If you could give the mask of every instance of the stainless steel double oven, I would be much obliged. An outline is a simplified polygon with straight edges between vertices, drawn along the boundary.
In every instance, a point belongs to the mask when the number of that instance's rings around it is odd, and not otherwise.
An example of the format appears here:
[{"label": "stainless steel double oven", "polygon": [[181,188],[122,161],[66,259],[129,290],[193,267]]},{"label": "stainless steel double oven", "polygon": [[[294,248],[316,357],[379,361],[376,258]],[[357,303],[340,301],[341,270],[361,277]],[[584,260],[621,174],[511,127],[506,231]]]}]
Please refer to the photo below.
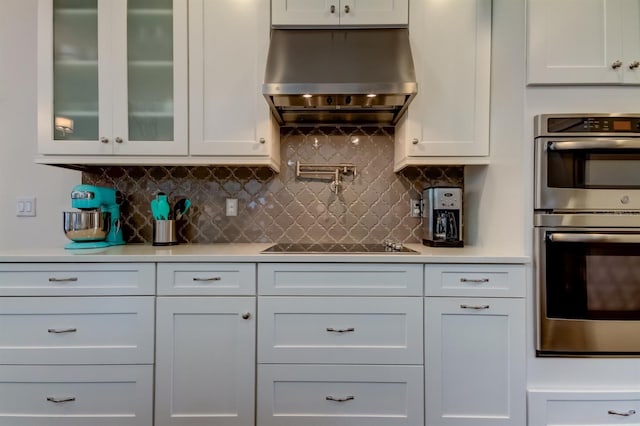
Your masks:
[{"label": "stainless steel double oven", "polygon": [[547,114],[535,117],[534,190],[534,254],[536,275],[537,335],[536,349],[539,356],[640,356],[640,114]]}]

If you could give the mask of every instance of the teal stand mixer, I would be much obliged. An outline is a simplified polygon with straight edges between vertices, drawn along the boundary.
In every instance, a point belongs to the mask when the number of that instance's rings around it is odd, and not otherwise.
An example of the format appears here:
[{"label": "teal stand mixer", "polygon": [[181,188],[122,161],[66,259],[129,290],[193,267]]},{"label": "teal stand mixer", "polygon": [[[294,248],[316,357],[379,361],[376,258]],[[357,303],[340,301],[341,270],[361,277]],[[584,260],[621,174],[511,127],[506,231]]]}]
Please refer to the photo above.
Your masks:
[{"label": "teal stand mixer", "polygon": [[123,236],[120,218],[120,205],[124,199],[121,192],[112,188],[82,184],[74,187],[71,193],[71,205],[79,211],[69,211],[63,212],[65,234],[72,242],[66,245],[64,249],[76,249],[99,248],[125,244]]}]

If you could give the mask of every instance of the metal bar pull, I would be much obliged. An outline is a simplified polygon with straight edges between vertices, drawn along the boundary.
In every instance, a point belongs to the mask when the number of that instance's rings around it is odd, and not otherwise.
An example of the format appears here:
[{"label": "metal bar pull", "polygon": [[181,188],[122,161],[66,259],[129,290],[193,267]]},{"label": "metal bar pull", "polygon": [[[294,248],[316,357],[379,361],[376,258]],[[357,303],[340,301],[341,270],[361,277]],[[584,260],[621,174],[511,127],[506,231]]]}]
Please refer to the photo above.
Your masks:
[{"label": "metal bar pull", "polygon": [[331,327],[327,327],[326,330],[328,332],[344,333],[345,332],[354,332],[355,330],[356,329],[352,327],[344,329],[335,329]]},{"label": "metal bar pull", "polygon": [[326,400],[331,401],[340,402],[344,402],[352,400],[356,399],[355,398],[354,396],[347,396],[342,398],[338,398],[331,396],[326,396]]},{"label": "metal bar pull", "polygon": [[59,278],[53,277],[51,277],[47,280],[50,282],[77,282],[79,278],[75,277]]},{"label": "metal bar pull", "polygon": [[465,309],[482,310],[491,308],[490,307],[490,305],[471,305],[462,304],[461,303],[460,308]]},{"label": "metal bar pull", "polygon": [[59,334],[64,333],[68,333],[77,332],[77,328],[58,329],[49,328],[48,331],[48,333]]},{"label": "metal bar pull", "polygon": [[47,397],[46,400],[50,402],[56,403],[60,403],[71,402],[75,401],[77,399],[74,397],[60,397],[62,398],[56,397]]},{"label": "metal bar pull", "polygon": [[587,233],[561,233],[554,232],[546,234],[546,240],[552,242],[581,243],[640,243],[640,234],[636,233],[624,234]]},{"label": "metal bar pull", "polygon": [[560,141],[552,141],[547,144],[547,149],[554,151],[585,150],[600,149],[622,150],[635,149],[640,149],[640,141],[631,139],[597,139],[593,140],[582,140]]},{"label": "metal bar pull", "polygon": [[460,278],[460,282],[465,283],[486,283],[490,281],[489,278],[472,279],[464,278]]},{"label": "metal bar pull", "polygon": [[609,410],[608,413],[610,415],[622,416],[626,417],[629,416],[637,414],[635,410],[629,410],[626,412],[620,412],[613,410]]},{"label": "metal bar pull", "polygon": [[195,277],[194,276],[193,281],[198,282],[205,282],[220,281],[221,279],[221,277],[208,277],[204,278],[200,277]]}]

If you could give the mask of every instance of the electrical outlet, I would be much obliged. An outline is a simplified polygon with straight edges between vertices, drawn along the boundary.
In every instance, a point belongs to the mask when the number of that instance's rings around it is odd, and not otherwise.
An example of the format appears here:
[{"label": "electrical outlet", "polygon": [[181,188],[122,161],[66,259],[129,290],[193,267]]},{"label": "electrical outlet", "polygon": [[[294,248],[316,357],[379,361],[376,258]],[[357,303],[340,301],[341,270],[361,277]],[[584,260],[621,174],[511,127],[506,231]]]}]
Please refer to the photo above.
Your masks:
[{"label": "electrical outlet", "polygon": [[237,216],[238,214],[238,200],[236,199],[226,199],[226,216]]},{"label": "electrical outlet", "polygon": [[23,196],[21,197],[17,197],[16,202],[16,216],[21,217],[32,217],[36,216],[36,197],[27,197]]},{"label": "electrical outlet", "polygon": [[422,217],[423,205],[422,199],[410,199],[410,216],[413,217]]}]

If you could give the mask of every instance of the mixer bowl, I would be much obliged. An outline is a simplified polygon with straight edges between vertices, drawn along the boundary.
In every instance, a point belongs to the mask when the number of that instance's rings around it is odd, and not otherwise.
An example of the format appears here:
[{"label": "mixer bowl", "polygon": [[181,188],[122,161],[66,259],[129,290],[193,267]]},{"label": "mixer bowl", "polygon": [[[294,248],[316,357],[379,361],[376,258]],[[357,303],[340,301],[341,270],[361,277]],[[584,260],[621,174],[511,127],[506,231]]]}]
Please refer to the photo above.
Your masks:
[{"label": "mixer bowl", "polygon": [[110,226],[110,213],[97,210],[83,210],[79,211],[69,211],[63,212],[64,231],[67,238],[76,242],[83,242],[102,241],[106,239]]}]

